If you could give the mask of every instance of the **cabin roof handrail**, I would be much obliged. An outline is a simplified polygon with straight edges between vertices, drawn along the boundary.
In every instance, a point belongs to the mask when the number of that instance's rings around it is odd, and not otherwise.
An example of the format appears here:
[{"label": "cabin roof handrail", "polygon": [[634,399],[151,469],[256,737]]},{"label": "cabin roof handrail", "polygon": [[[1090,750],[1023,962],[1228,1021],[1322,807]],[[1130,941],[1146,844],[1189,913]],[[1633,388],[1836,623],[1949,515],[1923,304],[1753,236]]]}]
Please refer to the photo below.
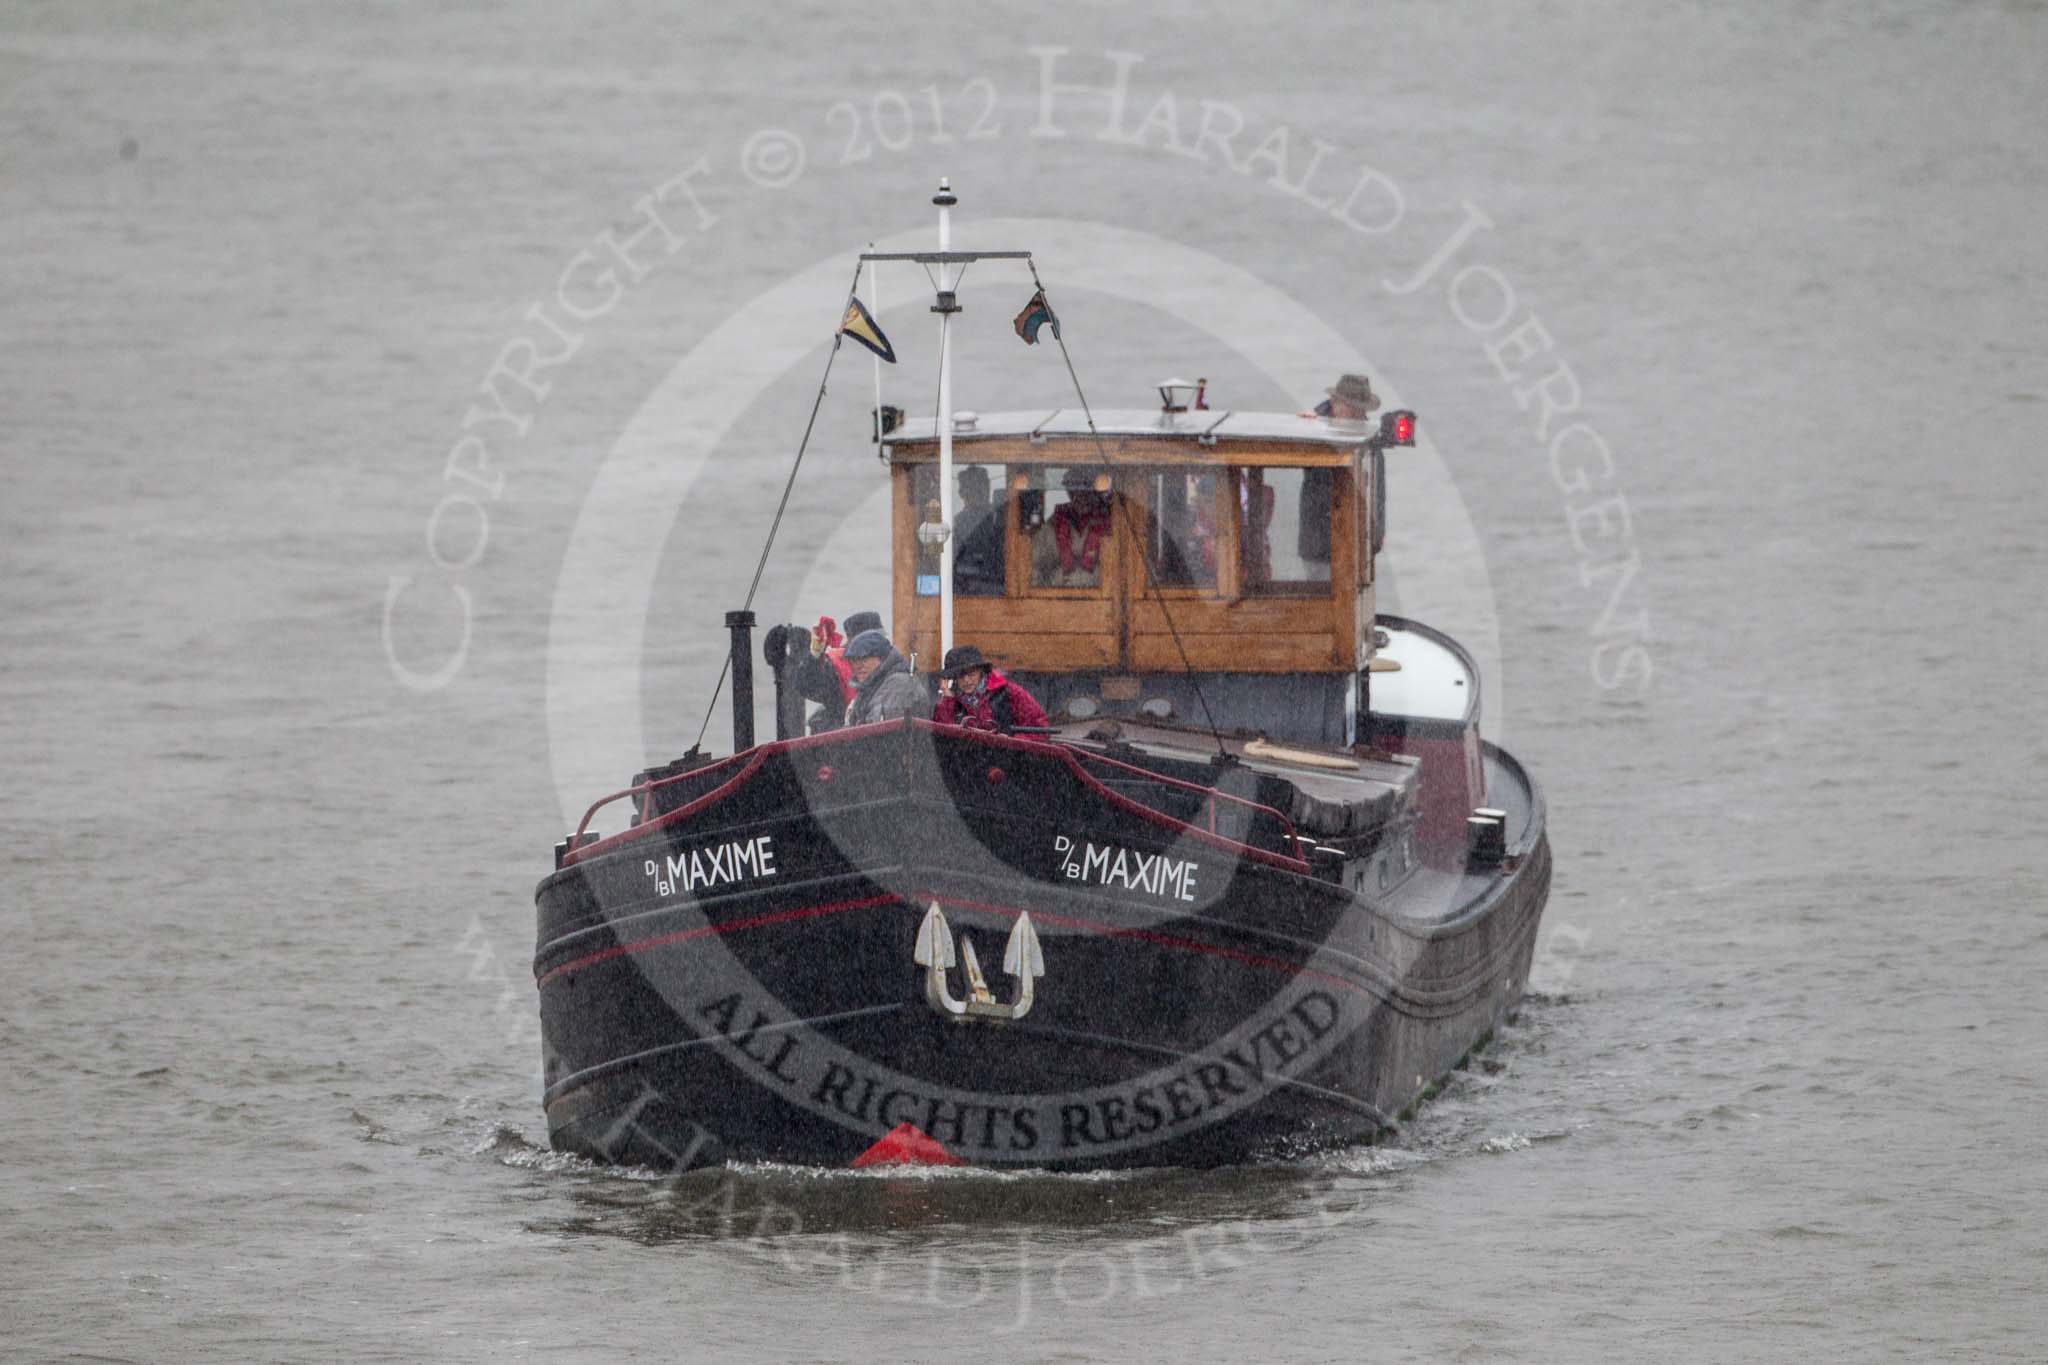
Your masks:
[{"label": "cabin roof handrail", "polygon": [[967,264],[989,259],[1030,259],[1033,253],[1022,250],[1000,250],[966,251],[941,250],[937,251],[885,252],[863,252],[859,258],[862,262],[906,261],[924,264]]}]

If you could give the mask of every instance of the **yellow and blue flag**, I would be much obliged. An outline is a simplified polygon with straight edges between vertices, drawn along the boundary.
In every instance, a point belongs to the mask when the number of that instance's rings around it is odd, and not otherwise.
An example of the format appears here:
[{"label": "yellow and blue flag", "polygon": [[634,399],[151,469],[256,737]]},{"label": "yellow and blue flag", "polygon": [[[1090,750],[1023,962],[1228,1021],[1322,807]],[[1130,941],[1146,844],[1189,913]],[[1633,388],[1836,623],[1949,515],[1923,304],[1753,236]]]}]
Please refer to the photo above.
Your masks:
[{"label": "yellow and blue flag", "polygon": [[857,297],[851,297],[838,332],[854,339],[887,363],[895,364],[897,358],[892,346],[871,315]]}]

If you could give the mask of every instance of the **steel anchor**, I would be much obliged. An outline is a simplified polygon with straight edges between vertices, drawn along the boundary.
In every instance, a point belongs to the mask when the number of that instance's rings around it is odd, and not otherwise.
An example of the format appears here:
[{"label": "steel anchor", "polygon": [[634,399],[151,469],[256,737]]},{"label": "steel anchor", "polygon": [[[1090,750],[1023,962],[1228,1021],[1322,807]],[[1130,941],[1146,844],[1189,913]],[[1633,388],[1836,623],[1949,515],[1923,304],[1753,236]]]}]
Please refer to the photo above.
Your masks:
[{"label": "steel anchor", "polygon": [[[961,931],[957,954],[952,930],[934,899],[921,922],[913,955],[914,962],[925,969],[925,994],[928,1003],[938,1012],[954,1020],[978,1019],[999,1022],[1021,1018],[1033,1007],[1035,979],[1045,973],[1043,949],[1027,913],[1020,913],[1005,944],[1002,970],[1016,982],[1016,996],[1008,1003],[997,1000],[988,985],[971,940]],[[967,987],[965,999],[953,994],[948,973],[957,964],[962,965]]]}]

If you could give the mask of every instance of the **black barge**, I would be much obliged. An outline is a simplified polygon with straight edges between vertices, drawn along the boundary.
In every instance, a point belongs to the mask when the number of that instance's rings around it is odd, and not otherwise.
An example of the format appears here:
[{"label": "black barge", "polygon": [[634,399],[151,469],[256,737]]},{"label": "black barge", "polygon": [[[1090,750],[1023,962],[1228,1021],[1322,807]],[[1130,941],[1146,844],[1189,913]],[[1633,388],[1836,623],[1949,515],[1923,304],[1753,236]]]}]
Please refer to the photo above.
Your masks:
[{"label": "black barge", "polygon": [[[779,698],[777,739],[752,743],[752,695],[736,697],[734,753],[689,755],[595,804],[536,893],[547,1122],[553,1146],[605,1160],[671,1166],[758,1160],[837,1166],[908,1160],[1054,1168],[1237,1162],[1370,1139],[1384,1132],[1510,1017],[1524,987],[1552,870],[1541,794],[1527,771],[1479,734],[1479,676],[1463,649],[1425,626],[1374,612],[1387,461],[1413,432],[1412,413],[1365,422],[1185,409],[1014,413],[911,423],[880,437],[894,492],[894,644],[928,676],[951,639],[971,641],[1043,702],[1052,722],[1041,734],[995,734],[907,719],[806,736],[790,697]],[[940,481],[970,467],[986,500],[953,512]],[[749,673],[748,617],[734,614],[738,673]],[[1073,533],[1083,504],[1098,531],[1089,554]]]}]

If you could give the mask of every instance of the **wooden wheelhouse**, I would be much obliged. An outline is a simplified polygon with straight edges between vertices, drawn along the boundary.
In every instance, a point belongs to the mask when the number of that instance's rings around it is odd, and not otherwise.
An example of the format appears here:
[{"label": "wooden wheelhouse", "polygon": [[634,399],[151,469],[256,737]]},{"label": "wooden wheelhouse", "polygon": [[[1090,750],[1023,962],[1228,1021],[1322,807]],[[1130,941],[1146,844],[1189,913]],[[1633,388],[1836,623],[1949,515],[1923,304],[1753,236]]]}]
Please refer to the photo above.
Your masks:
[{"label": "wooden wheelhouse", "polygon": [[[1372,654],[1379,467],[1374,425],[1284,414],[1124,411],[1099,413],[1092,432],[1082,410],[957,416],[951,433],[955,482],[953,566],[954,640],[977,645],[997,665],[1067,696],[1094,686],[1109,701],[1147,691],[1152,674],[1319,679],[1332,717],[1356,710],[1356,680]],[[940,659],[939,443],[928,419],[892,432],[883,444],[893,483],[893,614],[897,644],[923,673],[937,669]],[[1354,727],[1321,717],[1302,738],[1350,744]],[[1245,704],[1229,710],[1259,710],[1259,689],[1241,689]],[[1253,727],[1281,731],[1268,710]]]}]

